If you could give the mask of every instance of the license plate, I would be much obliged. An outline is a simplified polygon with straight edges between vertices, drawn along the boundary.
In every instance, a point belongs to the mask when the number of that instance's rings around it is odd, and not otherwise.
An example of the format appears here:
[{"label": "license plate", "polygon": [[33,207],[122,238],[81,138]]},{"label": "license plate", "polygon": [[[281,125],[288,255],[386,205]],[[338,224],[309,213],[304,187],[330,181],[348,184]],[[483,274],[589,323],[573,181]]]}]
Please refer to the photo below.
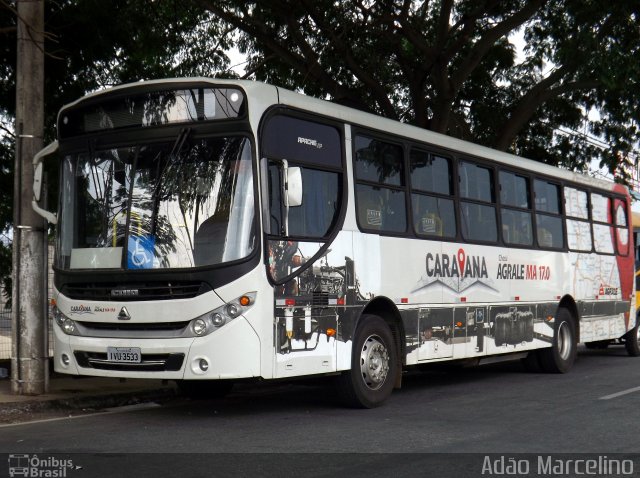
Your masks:
[{"label": "license plate", "polygon": [[115,347],[107,347],[107,360],[111,362],[122,363],[141,363],[141,353],[140,348],[130,347],[131,348]]}]

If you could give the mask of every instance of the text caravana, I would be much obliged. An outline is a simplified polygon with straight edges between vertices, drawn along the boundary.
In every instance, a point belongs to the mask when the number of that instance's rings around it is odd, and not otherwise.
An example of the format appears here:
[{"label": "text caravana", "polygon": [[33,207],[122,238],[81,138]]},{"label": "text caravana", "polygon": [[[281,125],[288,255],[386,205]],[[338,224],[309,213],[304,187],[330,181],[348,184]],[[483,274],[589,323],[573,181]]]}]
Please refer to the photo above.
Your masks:
[{"label": "text caravana", "polygon": [[112,306],[107,306],[97,305],[92,307],[81,304],[79,305],[74,305],[70,307],[70,314],[81,315],[89,314],[91,315],[95,313],[116,313],[116,308]]},{"label": "text caravana", "polygon": [[70,308],[70,313],[73,314],[81,315],[88,314],[93,314],[93,312],[90,306],[86,306],[81,304],[79,305],[72,305]]},{"label": "text caravana", "polygon": [[485,256],[467,256],[466,252],[461,247],[456,254],[437,254],[427,253],[426,258],[426,273],[428,277],[460,278],[458,279],[474,278],[479,279],[488,278],[488,274]]},{"label": "text caravana", "polygon": [[479,255],[468,255],[464,249],[460,248],[457,252],[452,254],[440,253],[426,253],[426,271],[413,290],[415,292],[428,290],[429,288],[442,286],[457,294],[472,288],[481,287],[494,292],[498,292],[494,285],[493,280],[489,277],[486,258]]}]

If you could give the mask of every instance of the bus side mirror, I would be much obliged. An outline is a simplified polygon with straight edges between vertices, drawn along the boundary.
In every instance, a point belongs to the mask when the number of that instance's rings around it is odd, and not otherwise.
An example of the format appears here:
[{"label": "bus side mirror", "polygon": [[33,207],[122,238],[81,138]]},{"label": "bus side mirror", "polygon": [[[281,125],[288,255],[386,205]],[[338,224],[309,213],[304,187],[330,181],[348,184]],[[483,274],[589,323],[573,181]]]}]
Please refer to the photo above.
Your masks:
[{"label": "bus side mirror", "polygon": [[302,205],[303,190],[301,168],[297,167],[289,167],[287,170],[287,203],[289,207],[296,207]]},{"label": "bus side mirror", "polygon": [[288,161],[283,159],[282,162],[283,182],[284,182],[282,191],[284,203],[283,231],[285,236],[289,236],[289,213],[290,207],[296,207],[302,205],[302,196],[303,192],[301,168],[297,167],[288,167]]},{"label": "bus side mirror", "polygon": [[57,218],[56,214],[45,210],[39,207],[38,203],[40,200],[42,195],[43,177],[43,165],[42,163],[45,156],[55,153],[58,149],[58,142],[55,141],[36,153],[33,159],[34,174],[33,179],[33,194],[32,207],[34,211],[53,224],[57,224]]}]

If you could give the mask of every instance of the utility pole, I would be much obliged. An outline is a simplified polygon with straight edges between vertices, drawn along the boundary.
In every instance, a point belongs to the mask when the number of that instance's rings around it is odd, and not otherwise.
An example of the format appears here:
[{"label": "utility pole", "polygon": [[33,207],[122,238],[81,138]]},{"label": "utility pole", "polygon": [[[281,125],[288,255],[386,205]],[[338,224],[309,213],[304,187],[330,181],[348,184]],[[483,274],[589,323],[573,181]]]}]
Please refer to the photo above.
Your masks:
[{"label": "utility pole", "polygon": [[17,0],[17,16],[16,125],[16,148],[14,186],[13,281],[12,308],[12,337],[11,386],[13,394],[38,395],[46,392],[48,380],[46,341],[47,325],[45,318],[45,307],[47,292],[43,287],[47,266],[44,262],[46,232],[44,220],[31,208],[33,176],[32,158],[43,146],[44,105],[44,0]]}]

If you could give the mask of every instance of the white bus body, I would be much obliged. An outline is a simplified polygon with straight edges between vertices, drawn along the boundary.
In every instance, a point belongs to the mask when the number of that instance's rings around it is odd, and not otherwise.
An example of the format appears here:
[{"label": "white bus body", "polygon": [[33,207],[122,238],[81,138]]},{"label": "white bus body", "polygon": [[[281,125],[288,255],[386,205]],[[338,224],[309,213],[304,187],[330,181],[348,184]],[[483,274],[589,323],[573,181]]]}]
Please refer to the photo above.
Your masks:
[{"label": "white bus body", "polygon": [[[526,357],[526,364],[554,372],[567,372],[575,357],[577,343],[620,339],[636,332],[630,210],[629,196],[623,187],[260,83],[199,78],[136,83],[93,94],[67,106],[60,112],[58,150],[62,160],[59,214],[45,216],[58,222],[55,279],[54,365],[56,372],[79,375],[173,379],[185,384],[252,378],[276,379],[316,374],[335,374],[347,401],[366,408],[380,404],[401,381],[401,367],[444,360]],[[205,221],[213,224],[205,235]]]}]

